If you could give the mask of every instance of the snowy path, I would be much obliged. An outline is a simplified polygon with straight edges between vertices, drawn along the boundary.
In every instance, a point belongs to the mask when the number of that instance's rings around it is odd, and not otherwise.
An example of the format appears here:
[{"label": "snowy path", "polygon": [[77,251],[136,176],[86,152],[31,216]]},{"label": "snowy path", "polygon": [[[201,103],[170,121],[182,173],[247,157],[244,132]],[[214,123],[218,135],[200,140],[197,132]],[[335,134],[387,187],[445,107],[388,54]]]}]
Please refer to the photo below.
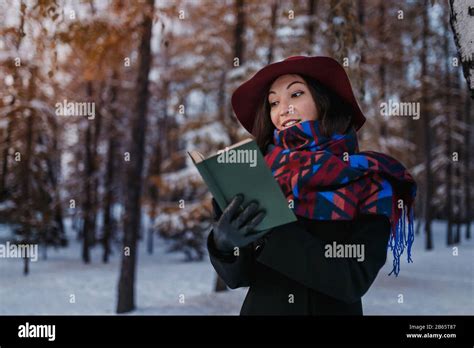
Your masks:
[{"label": "snowy path", "polygon": [[[69,249],[48,250],[48,260],[41,259],[31,265],[30,274],[26,277],[22,275],[22,261],[17,259],[0,259],[0,314],[114,314],[120,261],[116,252],[109,265],[100,263],[100,248],[93,249],[91,265],[84,265],[80,260],[80,246],[72,237]],[[403,261],[399,278],[385,276],[391,269],[391,255],[363,300],[365,314],[397,315],[410,314],[474,314],[474,240],[463,240],[458,250],[459,256],[453,256],[452,248],[444,246],[444,225],[437,223],[435,227],[435,251],[423,251],[423,239],[416,236],[412,254],[414,263],[410,264]],[[154,255],[145,254],[144,243],[140,244],[141,252],[139,256],[136,288],[137,310],[131,314],[146,315],[233,315],[238,314],[247,289],[239,289],[221,293],[213,293],[215,273],[207,257],[203,262],[182,263],[183,256],[179,253],[167,254],[162,240],[156,238]],[[75,298],[75,303],[71,303],[72,294]],[[398,303],[401,295],[404,303]]]}]

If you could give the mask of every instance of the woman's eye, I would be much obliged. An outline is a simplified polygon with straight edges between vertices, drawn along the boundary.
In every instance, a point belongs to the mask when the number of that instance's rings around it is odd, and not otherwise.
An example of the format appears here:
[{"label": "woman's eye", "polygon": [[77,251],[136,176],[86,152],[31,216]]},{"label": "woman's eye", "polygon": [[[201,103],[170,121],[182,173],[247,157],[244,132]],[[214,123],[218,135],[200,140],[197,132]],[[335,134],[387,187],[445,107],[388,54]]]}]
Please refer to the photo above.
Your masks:
[{"label": "woman's eye", "polygon": [[271,109],[272,108],[277,105],[275,104],[278,102],[271,102],[270,105]]},{"label": "woman's eye", "polygon": [[294,97],[294,96],[298,97],[303,94],[305,93],[302,91],[298,91],[291,94],[293,95],[290,96]]}]

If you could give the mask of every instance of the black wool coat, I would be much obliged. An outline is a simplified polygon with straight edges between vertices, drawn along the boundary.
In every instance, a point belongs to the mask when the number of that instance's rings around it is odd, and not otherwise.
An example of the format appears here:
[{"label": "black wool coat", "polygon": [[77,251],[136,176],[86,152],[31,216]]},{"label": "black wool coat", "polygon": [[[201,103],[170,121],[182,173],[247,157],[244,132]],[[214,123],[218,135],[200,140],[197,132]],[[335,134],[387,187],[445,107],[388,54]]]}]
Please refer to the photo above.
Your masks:
[{"label": "black wool coat", "polygon": [[[355,220],[349,221],[332,220],[328,221],[314,220],[298,217],[298,221],[275,228],[258,241],[239,249],[239,256],[221,253],[214,245],[213,230],[209,233],[207,244],[210,260],[215,270],[230,288],[249,287],[240,315],[363,315],[361,298],[367,291],[375,279],[379,271],[386,261],[387,253],[387,245],[390,233],[389,219],[383,215],[362,215]],[[357,244],[364,245],[364,261],[360,262],[356,258],[327,257],[325,245],[334,243],[341,244]],[[213,219],[218,218],[221,212],[217,212]]]}]

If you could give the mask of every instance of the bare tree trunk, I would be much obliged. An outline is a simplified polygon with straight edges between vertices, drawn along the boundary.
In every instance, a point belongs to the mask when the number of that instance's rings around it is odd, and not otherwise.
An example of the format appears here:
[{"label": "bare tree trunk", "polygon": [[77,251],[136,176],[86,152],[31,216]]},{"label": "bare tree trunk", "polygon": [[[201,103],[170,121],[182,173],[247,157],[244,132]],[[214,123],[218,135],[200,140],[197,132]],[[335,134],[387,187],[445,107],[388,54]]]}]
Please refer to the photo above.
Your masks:
[{"label": "bare tree trunk", "polygon": [[234,28],[234,58],[239,58],[240,65],[244,64],[244,59],[245,43],[244,39],[245,29],[245,19],[244,4],[244,0],[235,0],[235,12],[237,20],[236,19],[236,24]]},{"label": "bare tree trunk", "polygon": [[[243,65],[245,61],[245,44],[244,37],[246,28],[245,11],[244,0],[235,0],[234,5],[234,9],[235,13],[236,21],[234,29],[234,36],[233,59],[238,58],[239,60],[239,66]],[[233,115],[233,111],[231,103],[228,103],[229,107],[228,112],[229,116],[225,125],[229,137],[232,144],[238,142],[238,129],[240,126],[237,120]]]},{"label": "bare tree trunk", "polygon": [[433,244],[431,227],[432,219],[432,210],[431,206],[432,196],[433,178],[431,168],[432,163],[431,154],[431,148],[430,111],[427,106],[429,98],[427,94],[429,89],[427,85],[428,72],[427,61],[428,38],[429,24],[428,18],[429,4],[429,0],[424,0],[422,19],[423,23],[421,57],[421,69],[422,95],[421,112],[423,116],[424,141],[425,163],[425,228],[426,241],[425,248],[429,250],[433,249]]},{"label": "bare tree trunk", "polygon": [[[361,105],[363,109],[366,108],[366,77],[368,77],[366,63],[367,65],[365,52],[368,51],[367,37],[366,22],[366,0],[358,0],[357,5],[357,16],[359,31],[359,37],[356,44],[360,58],[358,72],[359,86],[359,100]],[[358,130],[358,135],[359,139],[364,139],[364,135],[367,130],[363,127]]]},{"label": "bare tree trunk", "polygon": [[[98,140],[100,136],[102,121],[102,115],[99,107],[95,107],[96,113],[93,121],[88,120],[85,145],[86,158],[85,163],[85,191],[83,237],[84,239],[83,246],[83,260],[86,264],[90,262],[90,247],[96,243],[96,225],[98,202],[98,189],[97,160],[97,156]],[[91,102],[94,95],[92,83],[90,80],[87,84],[87,94]],[[103,84],[99,89],[103,90]]]},{"label": "bare tree trunk", "polygon": [[[96,105],[95,112],[92,146],[91,152],[92,158],[93,170],[92,174],[91,191],[91,208],[92,212],[91,217],[91,239],[92,245],[95,245],[97,238],[97,230],[96,232],[97,225],[96,221],[99,210],[99,189],[98,191],[99,183],[99,176],[97,172],[98,162],[98,153],[99,139],[101,134],[102,124],[102,114],[101,110],[100,105]],[[104,83],[103,81],[99,88],[99,92],[104,89]],[[96,99],[100,101],[101,99],[99,95]]]},{"label": "bare tree trunk", "polygon": [[[33,109],[30,116],[26,120],[27,127],[26,140],[26,148],[23,161],[24,161],[23,172],[22,174],[23,178],[23,198],[26,202],[25,211],[25,222],[23,226],[23,243],[27,244],[30,242],[31,234],[31,229],[30,227],[31,221],[34,217],[30,213],[30,208],[32,201],[30,189],[30,169],[31,161],[33,150],[33,145],[35,114]],[[29,274],[29,260],[25,254],[24,261],[24,268],[23,272],[25,276]]]},{"label": "bare tree trunk", "polygon": [[[62,245],[67,239],[63,219],[63,214],[60,190],[59,179],[61,176],[61,159],[60,150],[58,144],[58,139],[60,138],[58,121],[54,118],[50,120],[52,131],[52,154],[48,157],[45,158],[48,177],[51,184],[54,190],[52,194],[54,201],[54,206],[53,211],[54,215],[54,219],[57,229],[58,234],[54,236],[57,240],[55,242],[59,241]],[[41,145],[46,143],[43,139],[43,135],[40,133],[38,137],[38,141]],[[47,248],[47,244],[45,244],[45,249]]]},{"label": "bare tree trunk", "polygon": [[454,39],[459,55],[460,60],[462,64],[463,72],[469,91],[470,89],[471,98],[474,99],[474,58],[472,54],[472,29],[464,23],[471,23],[474,13],[472,3],[468,5],[468,2],[459,0],[449,0],[451,10],[450,13],[450,22],[454,35]]},{"label": "bare tree trunk", "polygon": [[471,132],[472,128],[471,119],[471,106],[472,102],[468,94],[466,92],[465,103],[465,113],[464,111],[465,119],[465,126],[466,128],[464,132],[465,157],[464,164],[464,180],[465,188],[464,192],[465,196],[465,203],[466,211],[465,209],[466,229],[466,239],[471,239],[471,221],[472,215],[471,208],[471,192],[470,188],[471,184],[470,182],[471,174],[470,161],[471,163],[471,148],[470,150],[472,133]]},{"label": "bare tree trunk", "polygon": [[[57,230],[56,229],[57,235],[54,234],[55,242],[59,241],[62,243],[66,240],[61,203],[60,190],[58,182],[58,177],[60,177],[60,170],[61,170],[59,162],[60,160],[59,152],[57,144],[58,134],[57,124],[55,120],[52,120],[53,134],[53,152],[50,157],[45,158],[46,166],[47,173],[49,181],[53,189],[54,190],[52,194],[54,201],[53,203],[54,205],[53,211],[54,215],[54,220],[56,224]],[[38,143],[42,145],[46,144],[41,133],[38,136]],[[45,248],[47,247],[47,243],[44,244]]]},{"label": "bare tree trunk", "polygon": [[[149,225],[147,231],[147,251],[149,255],[153,254],[154,248],[154,230],[152,225]],[[154,220],[155,219],[150,220],[153,222]]]},{"label": "bare tree trunk", "polygon": [[[359,28],[360,26],[361,34],[365,45],[366,40],[365,23],[366,11],[366,7],[365,0],[358,0],[358,7],[357,5]],[[365,77],[363,72],[365,67],[366,62],[366,58],[364,50],[360,50],[360,69],[361,73],[360,92],[360,99],[362,103],[365,99],[365,93],[366,95],[365,86]],[[360,132],[362,130],[362,129],[358,131]]]},{"label": "bare tree trunk", "polygon": [[278,9],[280,4],[280,0],[273,0],[271,7],[270,34],[270,40],[269,47],[267,55],[267,64],[268,64],[272,63],[274,54],[274,47],[276,34],[277,18]]},{"label": "bare tree trunk", "polygon": [[152,59],[151,52],[151,46],[154,6],[154,0],[147,0],[148,9],[144,11],[145,15],[141,25],[142,35],[139,50],[140,57],[138,70],[137,83],[136,114],[131,124],[132,132],[130,149],[131,161],[128,168],[126,180],[127,184],[127,190],[125,206],[124,241],[124,251],[122,255],[122,261],[120,277],[118,288],[118,294],[117,313],[123,313],[131,311],[135,308],[135,296],[134,289],[137,254],[137,239],[140,226],[140,200],[142,188],[142,178],[145,150],[145,140],[147,121],[149,73]]},{"label": "bare tree trunk", "polygon": [[115,177],[114,173],[116,165],[115,164],[115,159],[116,153],[115,149],[117,145],[116,138],[117,137],[114,117],[117,116],[116,102],[117,96],[117,87],[115,83],[117,79],[117,74],[114,70],[112,77],[111,97],[110,101],[111,107],[111,111],[109,117],[108,132],[107,160],[105,180],[104,187],[105,185],[104,215],[103,234],[102,238],[103,254],[102,259],[104,263],[108,262],[110,254],[110,240],[112,236],[113,228],[113,213],[114,191],[114,183]]},{"label": "bare tree trunk", "polygon": [[[388,44],[385,25],[386,17],[386,1],[380,0],[378,13],[379,17],[378,28],[379,40],[379,44],[386,48]],[[380,61],[379,65],[378,70],[380,85],[380,96],[379,98],[380,102],[385,102],[386,94],[386,64],[387,64],[385,56],[386,51],[383,47],[379,52],[380,56]],[[380,135],[381,139],[385,139],[387,136],[387,127],[385,119],[380,123]]]},{"label": "bare tree trunk", "polygon": [[[54,166],[54,168],[52,164],[48,164],[50,175],[54,189],[54,197],[55,201],[54,214],[54,219],[56,223],[58,229],[61,245],[67,241],[66,231],[64,225],[61,195],[60,192],[60,186],[58,181],[58,177],[60,177],[60,165],[57,161]],[[60,160],[59,152],[56,148],[55,153],[55,159]],[[55,143],[57,140],[57,135],[55,135]],[[53,168],[56,169],[53,174]]]},{"label": "bare tree trunk", "polygon": [[168,101],[169,81],[163,81],[163,85],[161,98],[160,98],[163,105],[162,109],[163,111],[163,122],[161,123],[161,127],[159,131],[161,136],[160,137],[160,145],[164,153],[170,153],[168,146],[168,141],[167,141],[169,125],[168,126],[169,121],[168,108]]},{"label": "bare tree trunk", "polygon": [[218,117],[220,122],[225,125],[227,121],[227,116],[225,112],[226,108],[226,97],[225,99],[226,91],[227,71],[224,69],[221,73],[219,84],[217,99],[217,107],[219,111]]},{"label": "bare tree trunk", "polygon": [[[445,129],[446,133],[446,156],[447,160],[446,171],[446,206],[445,204],[447,223],[447,240],[446,238],[447,245],[453,245],[453,235],[452,224],[453,220],[452,211],[452,180],[453,182],[452,169],[453,154],[452,145],[452,120],[451,110],[452,112],[451,103],[451,81],[450,60],[446,58],[445,71],[445,76],[446,90],[445,94],[446,98],[445,110],[446,114],[446,120],[447,120]],[[449,45],[450,41],[448,35],[449,33],[447,29],[444,34],[444,51],[445,57],[450,57]]]},{"label": "bare tree trunk", "polygon": [[[456,227],[453,240],[454,244],[460,243],[462,221],[463,203],[462,185],[463,183],[461,169],[462,165],[461,160],[465,158],[461,147],[463,144],[456,138],[455,145],[455,150],[459,160],[455,162],[454,169],[454,176],[456,191],[454,196],[455,200],[454,204],[456,207],[455,219]],[[462,134],[463,131],[459,132],[459,127],[462,123],[463,117],[463,111],[462,95],[460,85],[460,80],[459,75],[456,74],[453,85],[453,89],[455,97],[454,101],[455,109],[454,107],[455,120],[455,124],[458,125],[456,131]]]},{"label": "bare tree trunk", "polygon": [[[162,85],[160,98],[162,118],[161,126],[158,131],[160,135],[159,138],[159,143],[160,151],[165,154],[171,153],[169,147],[169,143],[168,139],[169,135],[169,124],[168,105],[169,93],[170,85],[169,76],[164,76],[162,79]],[[165,71],[168,70],[170,57],[169,56],[169,48],[170,42],[173,42],[173,36],[169,33],[167,38],[162,49],[161,63],[163,66]]]},{"label": "bare tree trunk", "polygon": [[24,258],[24,264],[23,273],[26,277],[29,273],[29,259],[26,254],[25,256],[24,254],[23,260]]},{"label": "bare tree trunk", "polygon": [[[453,202],[456,209],[456,213],[454,217],[456,225],[456,229],[454,233],[453,243],[456,244],[460,243],[461,239],[462,214],[463,210],[463,190],[462,185],[463,183],[461,170],[462,164],[462,159],[465,159],[462,149],[463,144],[457,138],[454,143],[455,148],[458,158],[454,165],[454,181],[455,193],[454,197],[455,201]],[[462,127],[461,125],[464,117],[463,113],[464,109],[460,84],[461,80],[461,74],[456,74],[453,83],[454,105],[454,122],[456,126],[455,129],[456,132],[462,134]]]},{"label": "bare tree trunk", "polygon": [[157,187],[153,180],[149,180],[151,179],[160,177],[161,171],[162,156],[161,152],[160,139],[158,139],[158,142],[153,153],[152,157],[150,161],[148,177],[149,178],[148,183],[149,187],[148,192],[149,197],[151,201],[150,210],[150,218],[151,222],[147,229],[147,251],[149,254],[153,254],[154,240],[153,242],[154,232],[153,224],[157,214],[158,205],[159,197],[159,187]]},{"label": "bare tree trunk", "polygon": [[[108,262],[110,254],[110,242],[113,232],[113,219],[114,185],[115,156],[115,135],[111,134],[108,143],[107,165],[105,181],[105,190],[106,188],[104,207],[104,220],[102,241],[103,251],[103,257],[102,259],[104,263]],[[113,122],[112,120],[109,122]]]},{"label": "bare tree trunk", "polygon": [[[23,234],[24,232],[22,243],[27,244],[31,242],[31,228],[32,220],[36,218],[31,213],[30,208],[32,204],[31,183],[31,165],[34,149],[33,147],[35,135],[36,112],[34,109],[30,109],[31,113],[25,120],[26,126],[26,146],[23,159],[22,176],[23,180],[22,185],[22,191],[25,204],[23,212],[25,218],[23,226]],[[36,81],[37,68],[33,68],[31,72],[31,77],[29,82],[28,97],[32,100],[34,93],[33,93]],[[24,262],[24,275],[29,274],[29,260],[25,255]]]},{"label": "bare tree trunk", "polygon": [[[314,38],[315,32],[315,23],[317,23],[315,16],[318,3],[318,0],[308,0],[308,13],[309,21],[307,27],[307,38],[308,46],[307,55],[312,55],[313,53]],[[277,14],[275,9],[275,13],[274,15],[272,11],[272,16]],[[272,32],[276,29],[272,28]]]},{"label": "bare tree trunk", "polygon": [[417,223],[415,229],[415,234],[418,235],[420,234],[421,227],[423,223],[424,220],[425,222],[425,213],[424,209],[425,209],[424,197],[425,193],[421,186],[422,185],[419,186],[420,190],[420,197],[416,200],[415,201],[416,209],[415,211],[421,212],[417,218]]},{"label": "bare tree trunk", "polygon": [[7,131],[5,141],[5,145],[2,156],[3,157],[2,166],[2,171],[0,177],[0,201],[7,197],[6,182],[7,177],[8,173],[8,167],[9,151],[11,144],[11,136],[13,129],[14,118],[12,117],[8,121]]},{"label": "bare tree trunk", "polygon": [[[92,212],[93,208],[91,188],[92,184],[92,178],[94,171],[94,157],[92,153],[92,125],[90,120],[86,120],[87,124],[85,139],[85,163],[84,184],[85,198],[83,204],[83,216],[84,220],[83,225],[82,236],[83,240],[82,255],[83,262],[87,264],[90,263],[90,248],[92,239],[91,232],[93,229],[93,223]],[[87,94],[90,100],[92,99],[93,92],[92,89],[92,82],[88,81],[86,86],[87,88]]]}]

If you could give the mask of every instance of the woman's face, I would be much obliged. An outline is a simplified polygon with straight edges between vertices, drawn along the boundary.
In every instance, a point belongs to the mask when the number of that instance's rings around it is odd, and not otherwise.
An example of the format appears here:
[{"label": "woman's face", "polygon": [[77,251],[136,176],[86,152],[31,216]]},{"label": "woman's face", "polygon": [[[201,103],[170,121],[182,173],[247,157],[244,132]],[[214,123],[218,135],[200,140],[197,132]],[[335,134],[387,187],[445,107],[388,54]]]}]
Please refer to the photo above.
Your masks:
[{"label": "woman's face", "polygon": [[270,114],[272,122],[278,130],[285,129],[303,121],[314,120],[318,120],[318,114],[316,104],[306,83],[301,76],[294,74],[287,74],[279,77],[274,81],[269,90],[268,99],[270,106]]}]

